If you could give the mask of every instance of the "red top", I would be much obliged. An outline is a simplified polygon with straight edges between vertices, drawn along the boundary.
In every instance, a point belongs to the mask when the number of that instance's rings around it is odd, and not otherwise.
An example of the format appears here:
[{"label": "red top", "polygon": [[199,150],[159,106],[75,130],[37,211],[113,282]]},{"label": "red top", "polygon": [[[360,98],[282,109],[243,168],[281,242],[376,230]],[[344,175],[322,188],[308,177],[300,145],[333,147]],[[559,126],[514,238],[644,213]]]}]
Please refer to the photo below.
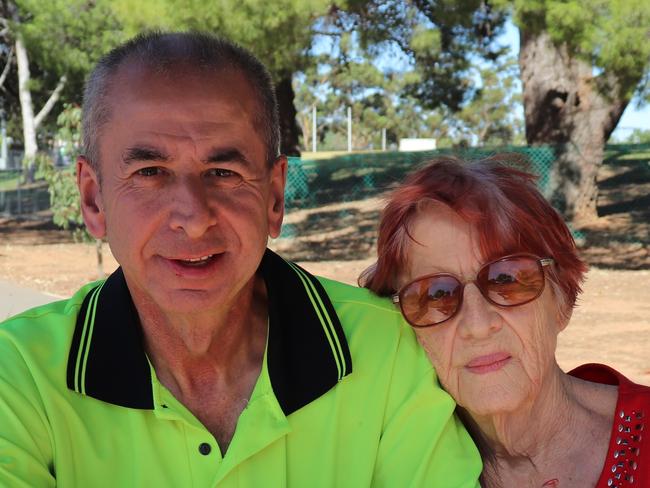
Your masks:
[{"label": "red top", "polygon": [[650,387],[633,383],[621,374],[607,366],[599,364],[585,364],[568,373],[572,376],[596,383],[618,386],[618,398],[609,446],[603,470],[595,488],[626,488],[631,487],[650,488],[650,423],[648,419],[650,415]]}]

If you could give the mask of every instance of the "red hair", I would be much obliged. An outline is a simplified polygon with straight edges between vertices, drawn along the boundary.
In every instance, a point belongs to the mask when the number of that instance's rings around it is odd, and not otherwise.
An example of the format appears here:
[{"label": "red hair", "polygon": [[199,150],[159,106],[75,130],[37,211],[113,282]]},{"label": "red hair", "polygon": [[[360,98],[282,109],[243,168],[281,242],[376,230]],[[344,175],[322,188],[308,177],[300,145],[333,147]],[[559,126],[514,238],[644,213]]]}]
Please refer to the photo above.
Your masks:
[{"label": "red hair", "polygon": [[566,306],[565,311],[575,305],[587,267],[578,255],[574,239],[562,218],[540,193],[535,184],[536,176],[523,170],[514,168],[513,164],[521,166],[526,160],[515,154],[500,154],[477,162],[465,162],[453,157],[443,157],[432,160],[427,165],[411,174],[399,187],[390,194],[380,222],[377,248],[378,256],[377,262],[363,272],[358,283],[384,297],[397,292],[397,278],[408,262],[408,239],[412,239],[409,230],[417,215],[422,202],[433,201],[445,204],[476,229],[483,258],[489,260],[508,254],[527,252],[543,258],[551,257],[556,261],[549,274],[559,301]]}]

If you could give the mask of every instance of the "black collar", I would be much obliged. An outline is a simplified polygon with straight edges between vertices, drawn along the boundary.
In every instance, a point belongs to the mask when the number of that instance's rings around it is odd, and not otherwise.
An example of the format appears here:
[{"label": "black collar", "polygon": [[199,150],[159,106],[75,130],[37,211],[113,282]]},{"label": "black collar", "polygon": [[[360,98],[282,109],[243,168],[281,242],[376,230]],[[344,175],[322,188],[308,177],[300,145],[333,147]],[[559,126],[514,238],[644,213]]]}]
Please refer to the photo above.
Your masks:
[{"label": "black collar", "polygon": [[[267,356],[269,375],[274,392],[284,413],[288,415],[321,396],[352,371],[350,352],[338,317],[323,287],[316,278],[295,264],[286,261],[268,249],[260,265],[259,271],[265,280],[269,301],[269,332]],[[154,409],[153,396],[149,364],[144,351],[141,326],[122,271],[119,267],[106,281],[91,290],[84,300],[78,315],[68,360],[67,383],[69,388],[79,393],[110,403],[130,408]]]}]

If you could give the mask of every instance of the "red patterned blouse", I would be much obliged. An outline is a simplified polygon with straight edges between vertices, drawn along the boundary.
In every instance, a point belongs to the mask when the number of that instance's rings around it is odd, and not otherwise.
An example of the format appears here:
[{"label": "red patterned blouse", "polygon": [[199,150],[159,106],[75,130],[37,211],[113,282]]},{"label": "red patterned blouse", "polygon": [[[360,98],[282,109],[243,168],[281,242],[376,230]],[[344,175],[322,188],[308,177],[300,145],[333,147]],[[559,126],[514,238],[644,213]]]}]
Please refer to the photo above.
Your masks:
[{"label": "red patterned blouse", "polygon": [[572,376],[597,383],[618,386],[618,398],[609,447],[603,470],[595,488],[650,488],[650,412],[650,387],[633,383],[625,377],[610,367],[599,364],[585,364],[568,373]]}]

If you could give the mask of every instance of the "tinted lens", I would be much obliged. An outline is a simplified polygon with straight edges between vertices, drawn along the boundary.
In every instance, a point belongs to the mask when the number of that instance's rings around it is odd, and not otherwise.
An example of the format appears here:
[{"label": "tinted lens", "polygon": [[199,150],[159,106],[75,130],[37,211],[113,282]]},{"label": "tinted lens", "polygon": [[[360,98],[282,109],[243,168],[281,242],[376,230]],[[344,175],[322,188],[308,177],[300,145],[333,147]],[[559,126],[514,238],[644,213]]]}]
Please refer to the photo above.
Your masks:
[{"label": "tinted lens", "polygon": [[416,281],[407,286],[400,294],[400,306],[405,317],[413,326],[422,326],[433,325],[444,321],[451,317],[457,310],[460,302],[462,286],[455,277],[448,275],[437,275]]},{"label": "tinted lens", "polygon": [[515,256],[488,264],[479,271],[476,282],[485,297],[497,304],[505,306],[511,306],[523,304],[532,300],[540,295],[544,286],[544,277],[541,265],[538,260],[532,257],[520,256]]}]

